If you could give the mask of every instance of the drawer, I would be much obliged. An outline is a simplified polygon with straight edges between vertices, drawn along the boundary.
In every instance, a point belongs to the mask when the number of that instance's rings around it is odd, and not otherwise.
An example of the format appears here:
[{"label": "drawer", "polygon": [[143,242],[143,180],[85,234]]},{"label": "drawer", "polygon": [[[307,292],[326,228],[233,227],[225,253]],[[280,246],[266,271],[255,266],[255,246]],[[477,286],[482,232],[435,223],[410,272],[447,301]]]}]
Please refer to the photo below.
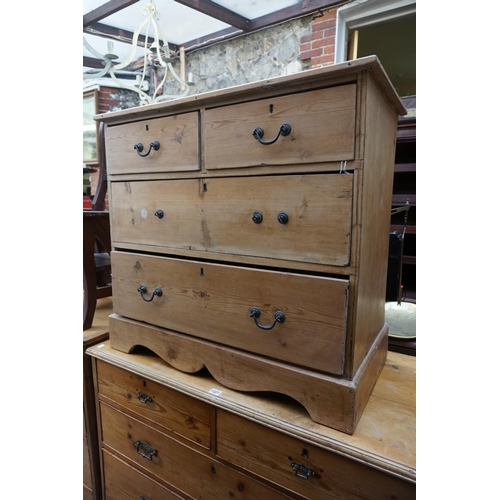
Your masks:
[{"label": "drawer", "polygon": [[[208,170],[270,165],[298,165],[308,163],[350,160],[354,158],[356,105],[356,84],[341,86],[216,108],[206,110],[204,119],[205,153],[205,165]],[[263,130],[262,140],[269,141],[279,137],[273,144],[262,144],[254,137],[254,131],[258,128]],[[280,127],[286,123],[292,128],[288,135],[279,135]]]},{"label": "drawer", "polygon": [[[197,112],[193,112],[179,115],[152,119],[114,126],[107,127],[105,140],[107,159],[107,169],[109,175],[118,174],[162,172],[171,172],[199,170],[199,121]],[[149,148],[156,140],[159,144],[159,149]],[[141,143],[143,147],[142,153],[134,147]]]},{"label": "drawer", "polygon": [[346,500],[371,499],[415,499],[415,484],[405,481],[353,460],[304,442],[222,410],[217,411],[217,453],[221,458],[267,479],[292,491],[311,499],[318,498]]},{"label": "drawer", "polygon": [[[113,290],[114,312],[123,316],[291,363],[334,374],[342,374],[347,314],[348,280],[265,270],[122,252],[112,252]],[[252,308],[258,308],[260,315],[251,316]],[[154,293],[157,288],[160,295]]]},{"label": "drawer", "polygon": [[112,400],[125,407],[129,411],[133,412],[166,429],[173,432],[206,448],[210,448],[210,433],[211,411],[209,405],[205,403],[121,369],[112,366],[102,361],[97,361],[99,394]]},{"label": "drawer", "polygon": [[111,217],[113,242],[118,246],[122,243],[159,246],[163,248],[205,251],[212,253],[251,256],[343,266],[350,264],[353,175],[343,174],[316,174],[312,175],[267,176],[157,181],[111,182],[112,204]]},{"label": "drawer", "polygon": [[191,497],[218,500],[222,498],[249,499],[260,500],[264,499],[284,498],[278,492],[245,475],[183,445],[161,433],[102,403],[100,404],[101,411],[102,433],[104,446],[110,448],[134,463],[138,468],[146,471]]},{"label": "drawer", "polygon": [[105,500],[137,500],[141,499],[148,500],[177,500],[183,498],[163,487],[161,485],[104,450],[102,454],[105,474],[104,473]]}]

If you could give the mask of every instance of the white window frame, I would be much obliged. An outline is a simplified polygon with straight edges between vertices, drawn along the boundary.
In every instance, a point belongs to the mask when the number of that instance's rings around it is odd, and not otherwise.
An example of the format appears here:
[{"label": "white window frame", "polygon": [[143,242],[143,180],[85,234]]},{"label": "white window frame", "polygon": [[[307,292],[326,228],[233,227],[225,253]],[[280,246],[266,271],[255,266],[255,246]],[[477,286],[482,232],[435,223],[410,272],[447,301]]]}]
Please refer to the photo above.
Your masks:
[{"label": "white window frame", "polygon": [[348,39],[349,30],[354,29],[392,19],[416,12],[416,0],[357,0],[341,7],[337,11],[335,53],[335,63],[347,61]]}]

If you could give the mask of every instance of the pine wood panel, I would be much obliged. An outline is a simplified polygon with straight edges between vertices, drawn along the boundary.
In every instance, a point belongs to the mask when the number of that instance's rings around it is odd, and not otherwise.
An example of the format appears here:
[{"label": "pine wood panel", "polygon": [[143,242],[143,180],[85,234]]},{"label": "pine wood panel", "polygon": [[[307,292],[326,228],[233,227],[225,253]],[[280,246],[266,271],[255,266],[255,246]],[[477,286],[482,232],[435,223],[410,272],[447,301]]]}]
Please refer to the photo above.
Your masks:
[{"label": "pine wood panel", "polygon": [[210,408],[207,404],[177,393],[165,387],[128,372],[117,370],[106,363],[99,362],[97,366],[100,395],[118,403],[130,411],[166,429],[182,436],[206,448],[210,448],[210,435],[211,417]]},{"label": "pine wood panel", "polygon": [[[278,97],[206,110],[204,120],[205,164],[206,169],[231,169],[255,165],[269,165],[292,164],[327,161],[350,160],[354,158],[354,127],[356,111],[356,85],[344,85],[334,88],[317,90],[309,92]],[[281,137],[272,145],[262,145],[252,135],[255,128],[260,127],[264,129],[263,140],[274,139],[283,123],[291,124],[291,134]]]},{"label": "pine wood panel", "polygon": [[135,350],[132,355],[112,348],[109,340],[97,348],[93,347],[89,351],[95,362],[99,359],[112,364],[119,369],[131,371],[182,393],[207,402],[219,408],[266,427],[371,467],[375,469],[416,484],[416,357],[388,351],[387,360],[354,434],[350,435],[330,427],[313,422],[304,407],[292,399],[264,393],[250,393],[233,390],[218,382],[205,371],[194,376],[175,369],[158,356],[147,350]]},{"label": "pine wood panel", "polygon": [[104,486],[106,500],[138,500],[142,498],[152,500],[176,500],[184,497],[177,495],[137,470],[131,467],[115,456],[104,450],[103,457],[104,468],[106,472]]},{"label": "pine wood panel", "polygon": [[[229,497],[237,499],[255,500],[283,498],[283,495],[271,489],[243,474],[213,459],[185,446],[163,434],[158,432],[127,415],[100,403],[103,443],[106,448],[111,449],[128,459],[140,469],[144,470],[191,497],[216,500],[225,497]],[[155,455],[146,454],[144,448],[136,449],[135,445],[139,442],[147,444],[157,451]],[[138,451],[149,456],[150,460],[141,456]]]},{"label": "pine wood panel", "polygon": [[[217,414],[217,452],[220,457],[251,472],[255,473],[308,498],[318,498],[344,500],[364,499],[371,500],[397,498],[399,500],[415,498],[415,485],[411,483],[378,471],[358,462],[349,459],[252,422],[220,409]],[[315,476],[305,477],[294,472],[293,464],[304,467],[314,472]]]},{"label": "pine wood panel", "polygon": [[357,219],[359,231],[359,241],[352,243],[358,247],[353,265],[359,267],[355,280],[355,290],[351,296],[357,298],[349,305],[352,316],[352,356],[348,354],[347,372],[353,375],[361,364],[372,343],[385,319],[385,295],[389,246],[390,218],[397,120],[397,115],[368,75],[364,75],[366,82],[360,85],[367,103],[362,116],[365,139],[361,154],[364,159],[361,170],[360,186],[357,191]]},{"label": "pine wood panel", "polygon": [[387,326],[381,330],[365,360],[352,381],[346,380],[297,367],[210,342],[197,339],[115,315],[110,316],[110,345],[115,349],[128,353],[133,352],[136,346],[144,346],[178,369],[190,372],[197,372],[205,366],[217,381],[228,387],[242,391],[264,391],[284,394],[293,398],[306,408],[312,420],[352,434],[362,414],[374,385],[384,365],[387,351]]},{"label": "pine wood panel", "polygon": [[[114,310],[116,314],[153,324],[277,359],[335,374],[342,374],[347,313],[346,307],[348,286],[347,280],[245,268],[120,252],[112,252]],[[261,330],[250,316],[252,306],[260,309],[259,325],[269,326],[273,323],[275,313],[282,310],[286,320],[271,330]],[[142,299],[137,288],[146,284],[148,300],[157,286],[163,291],[149,303]]]},{"label": "pine wood panel", "polygon": [[[171,249],[198,250],[219,254],[240,255],[344,266],[349,264],[352,203],[352,175],[319,174],[261,177],[175,180],[165,181],[112,182],[111,187],[113,204],[112,221],[114,244],[118,246],[124,242],[139,245],[153,245]],[[277,222],[280,211],[288,214],[288,221],[285,225]],[[263,216],[262,223],[256,223],[251,219],[255,211]],[[162,219],[154,215],[159,209],[164,213]]]},{"label": "pine wood panel", "polygon": [[[199,145],[198,112],[184,114],[140,121],[107,128],[105,140],[107,160],[108,175],[128,173],[190,171],[199,169]],[[159,141],[161,147],[157,150],[152,150],[148,156],[142,158],[133,147],[140,142],[144,148],[141,154],[146,154],[152,141]]]}]

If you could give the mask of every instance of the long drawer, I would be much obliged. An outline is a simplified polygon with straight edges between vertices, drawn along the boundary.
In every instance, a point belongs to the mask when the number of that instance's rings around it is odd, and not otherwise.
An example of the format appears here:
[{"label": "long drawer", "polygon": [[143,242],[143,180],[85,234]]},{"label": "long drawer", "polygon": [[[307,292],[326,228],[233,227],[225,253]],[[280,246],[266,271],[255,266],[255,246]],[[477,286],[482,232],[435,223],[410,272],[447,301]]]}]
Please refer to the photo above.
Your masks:
[{"label": "long drawer", "polygon": [[106,134],[106,144],[107,168],[110,175],[117,174],[163,172],[191,171],[200,169],[199,152],[199,121],[197,112],[151,119],[120,125],[108,127]]},{"label": "long drawer", "polygon": [[347,311],[348,280],[248,268],[123,252],[112,252],[113,292],[114,312],[120,315],[280,360],[334,374],[342,374],[343,370]]},{"label": "long drawer", "polygon": [[195,498],[218,500],[224,498],[255,500],[283,498],[283,495],[259,482],[196,451],[141,423],[127,415],[101,403],[100,405],[103,441],[103,447],[128,459],[137,467],[144,470],[170,485]]},{"label": "long drawer", "polygon": [[142,473],[126,464],[115,456],[104,450],[102,452],[104,471],[105,471],[104,478],[105,496],[106,500],[137,500],[141,499],[148,500],[177,500],[183,498],[165,488]]},{"label": "long drawer", "polygon": [[[204,120],[205,148],[205,165],[207,170],[218,169],[231,169],[251,166],[297,164],[331,161],[350,160],[354,158],[356,106],[356,84],[346,85],[232,105],[206,110]],[[277,138],[273,144],[261,144],[256,137],[256,128],[261,130],[260,140],[269,142]],[[289,125],[288,132],[279,133],[283,125]]]},{"label": "long drawer", "polygon": [[217,410],[217,452],[220,457],[246,470],[266,478],[285,488],[311,499],[357,500],[362,499],[370,500],[395,499],[402,500],[415,498],[415,485],[352,460],[247,420],[223,410]]},{"label": "long drawer", "polygon": [[164,248],[205,251],[218,254],[233,254],[344,266],[350,263],[353,175],[345,174],[317,174],[312,175],[268,176],[156,181],[112,182],[111,186],[112,202],[111,218],[114,245],[122,243],[158,246],[161,252]]},{"label": "long drawer", "polygon": [[194,399],[154,382],[126,371],[118,369],[104,362],[97,361],[99,391],[100,395],[118,403],[128,410],[135,413],[160,426],[200,445],[205,448],[210,448],[210,436],[211,412],[208,404]]}]

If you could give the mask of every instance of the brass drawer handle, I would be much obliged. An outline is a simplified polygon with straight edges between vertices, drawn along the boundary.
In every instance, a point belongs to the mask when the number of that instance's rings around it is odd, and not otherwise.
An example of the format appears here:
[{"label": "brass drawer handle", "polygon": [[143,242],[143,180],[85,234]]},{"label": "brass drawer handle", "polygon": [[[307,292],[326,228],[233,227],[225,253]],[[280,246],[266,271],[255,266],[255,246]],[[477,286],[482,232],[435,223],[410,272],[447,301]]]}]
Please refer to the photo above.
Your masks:
[{"label": "brass drawer handle", "polygon": [[137,291],[140,292],[142,299],[147,302],[151,302],[155,296],[161,297],[162,296],[162,292],[161,288],[157,287],[153,292],[150,298],[147,298],[143,295],[147,293],[147,289],[146,285],[141,284]]},{"label": "brass drawer handle", "polygon": [[[152,457],[158,455],[157,450],[153,448],[153,447],[146,443],[141,441],[137,441],[134,445],[138,454],[144,458],[145,458],[150,461],[152,461]],[[144,453],[139,450],[144,450]]]},{"label": "brass drawer handle", "polygon": [[291,466],[294,471],[296,476],[306,480],[310,477],[320,477],[314,470],[307,467],[303,465],[292,462]]},{"label": "brass drawer handle", "polygon": [[286,136],[291,133],[291,126],[287,123],[285,123],[280,126],[278,133],[274,139],[268,140],[261,140],[264,135],[264,129],[260,127],[255,128],[252,135],[263,145],[269,145],[275,143],[278,139],[280,135]]},{"label": "brass drawer handle", "polygon": [[277,323],[283,323],[285,320],[285,314],[281,311],[277,311],[274,316],[275,320],[272,325],[267,325],[267,326],[259,324],[257,320],[257,318],[259,318],[261,313],[260,309],[256,307],[252,307],[250,311],[250,315],[254,320],[255,324],[261,329],[266,330],[271,330],[276,324]]},{"label": "brass drawer handle", "polygon": [[160,148],[160,144],[159,141],[154,141],[150,143],[148,151],[145,153],[141,153],[144,149],[144,147],[142,143],[138,143],[134,145],[134,148],[139,156],[143,157],[147,157],[150,153],[152,149],[156,151]]},{"label": "brass drawer handle", "polygon": [[140,402],[145,404],[153,401],[151,397],[146,394],[142,393],[143,392],[138,392],[137,397],[138,398]]}]

